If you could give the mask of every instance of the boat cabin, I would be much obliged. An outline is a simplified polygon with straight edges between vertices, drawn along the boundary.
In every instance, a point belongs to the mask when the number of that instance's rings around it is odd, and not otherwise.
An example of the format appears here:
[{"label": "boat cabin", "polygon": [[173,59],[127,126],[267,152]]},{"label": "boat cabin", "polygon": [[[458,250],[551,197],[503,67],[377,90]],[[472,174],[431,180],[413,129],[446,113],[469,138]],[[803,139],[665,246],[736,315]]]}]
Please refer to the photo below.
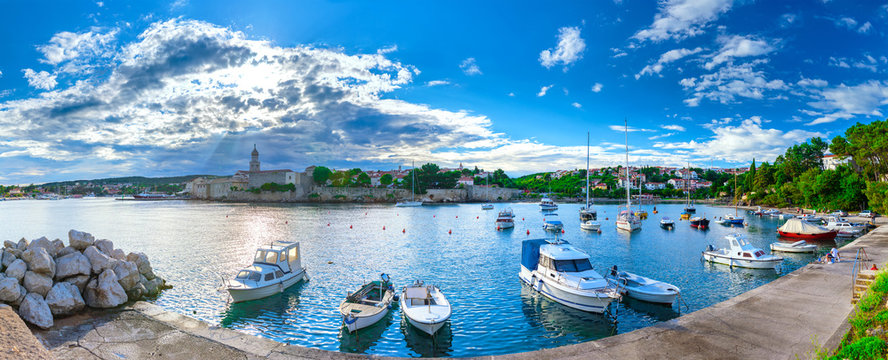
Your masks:
[{"label": "boat cabin", "polygon": [[735,256],[745,258],[756,259],[766,255],[764,251],[751,245],[748,240],[743,237],[739,236],[728,236],[731,249],[731,251]]},{"label": "boat cabin", "polygon": [[292,272],[301,270],[301,262],[298,242],[286,242],[281,241],[275,242],[270,245],[261,247],[256,251],[252,265],[245,268],[240,271],[234,279],[240,282],[251,281],[257,283],[274,281]]}]

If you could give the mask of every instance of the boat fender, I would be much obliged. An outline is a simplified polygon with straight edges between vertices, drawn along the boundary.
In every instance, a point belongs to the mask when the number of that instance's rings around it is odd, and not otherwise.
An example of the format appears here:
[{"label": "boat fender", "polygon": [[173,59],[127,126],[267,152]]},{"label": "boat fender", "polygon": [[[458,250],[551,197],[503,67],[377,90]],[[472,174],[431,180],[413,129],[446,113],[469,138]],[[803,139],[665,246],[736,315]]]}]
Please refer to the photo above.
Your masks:
[{"label": "boat fender", "polygon": [[394,294],[393,299],[395,302],[399,301],[399,295],[395,295]]}]

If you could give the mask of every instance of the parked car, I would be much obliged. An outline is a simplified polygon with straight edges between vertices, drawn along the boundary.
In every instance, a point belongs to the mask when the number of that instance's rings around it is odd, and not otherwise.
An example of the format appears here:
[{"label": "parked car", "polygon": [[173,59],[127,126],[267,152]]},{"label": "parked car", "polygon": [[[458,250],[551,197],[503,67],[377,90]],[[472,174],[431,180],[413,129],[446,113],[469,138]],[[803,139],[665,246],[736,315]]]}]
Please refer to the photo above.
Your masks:
[{"label": "parked car", "polygon": [[873,217],[874,214],[876,218],[877,217],[880,216],[876,213],[870,210],[865,210],[858,213],[857,217]]},{"label": "parked car", "polygon": [[848,216],[848,213],[846,211],[842,210],[835,210],[830,213],[830,214],[836,216],[843,217]]}]

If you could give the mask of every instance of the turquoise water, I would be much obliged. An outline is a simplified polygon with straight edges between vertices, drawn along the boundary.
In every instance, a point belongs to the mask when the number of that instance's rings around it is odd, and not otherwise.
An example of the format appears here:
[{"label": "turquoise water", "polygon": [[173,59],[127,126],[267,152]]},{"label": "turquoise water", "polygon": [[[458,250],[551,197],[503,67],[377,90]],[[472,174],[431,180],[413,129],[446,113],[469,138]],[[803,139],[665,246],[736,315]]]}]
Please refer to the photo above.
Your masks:
[{"label": "turquoise water", "polygon": [[[627,299],[616,306],[616,324],[602,316],[569,309],[532,293],[517,279],[521,240],[547,236],[541,229],[543,219],[536,204],[496,204],[494,210],[482,211],[479,204],[440,205],[398,209],[390,205],[257,205],[175,201],[150,202],[116,201],[107,198],[51,201],[0,201],[0,240],[45,236],[65,239],[71,227],[114,241],[116,248],[147,253],[156,272],[175,285],[155,301],[161,307],[222,326],[292,344],[336,351],[398,356],[471,356],[513,353],[584,342],[649,326],[714,304],[771,281],[810,262],[814,255],[789,255],[780,272],[736,269],[700,262],[700,253],[707,245],[726,246],[723,236],[733,231],[747,233],[752,244],[764,248],[776,239],[778,220],[747,215],[748,227],[736,229],[714,224],[708,232],[690,228],[687,221],[677,221],[682,205],[657,205],[660,214],[651,214],[652,205],[644,206],[650,214],[641,231],[629,235],[615,230],[616,205],[596,205],[603,230],[601,234],[580,231],[577,204],[562,204],[558,212],[566,227],[563,238],[592,255],[592,264],[601,272],[613,266],[680,286],[686,306],[660,306]],[[453,317],[434,339],[409,326],[397,310],[376,326],[351,334],[341,331],[337,307],[344,296],[364,282],[377,279],[381,272],[389,273],[398,288],[417,279],[439,286],[453,305]],[[242,304],[227,304],[220,276],[231,277],[240,268],[249,264],[256,246],[276,240],[299,240],[310,280],[292,287],[282,294]],[[516,213],[516,229],[496,232],[494,223],[498,210],[510,206]],[[734,210],[698,205],[698,213],[713,218]],[[676,219],[676,229],[669,231],[658,227],[660,216]],[[824,248],[835,246],[831,241]]]}]

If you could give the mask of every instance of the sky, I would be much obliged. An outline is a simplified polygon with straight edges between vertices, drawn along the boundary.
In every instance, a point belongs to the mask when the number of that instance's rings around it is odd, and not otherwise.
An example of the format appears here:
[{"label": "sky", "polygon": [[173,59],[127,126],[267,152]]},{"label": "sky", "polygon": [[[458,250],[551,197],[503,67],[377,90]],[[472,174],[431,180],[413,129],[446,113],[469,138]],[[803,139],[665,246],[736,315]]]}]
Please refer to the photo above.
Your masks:
[{"label": "sky", "polygon": [[174,176],[190,174],[229,174],[246,169],[255,143],[264,169],[302,169],[313,164],[339,168],[384,169],[433,162],[447,168],[462,164],[504,170],[511,175],[585,167],[588,132],[592,168],[625,164],[627,121],[630,165],[732,167],[773,160],[789,146],[816,136],[832,138],[854,124],[883,119],[888,97],[887,2],[846,0],[749,1],[711,0],[490,1],[402,2],[389,1],[57,1],[5,2],[0,17],[0,184],[22,184],[119,176]]}]

